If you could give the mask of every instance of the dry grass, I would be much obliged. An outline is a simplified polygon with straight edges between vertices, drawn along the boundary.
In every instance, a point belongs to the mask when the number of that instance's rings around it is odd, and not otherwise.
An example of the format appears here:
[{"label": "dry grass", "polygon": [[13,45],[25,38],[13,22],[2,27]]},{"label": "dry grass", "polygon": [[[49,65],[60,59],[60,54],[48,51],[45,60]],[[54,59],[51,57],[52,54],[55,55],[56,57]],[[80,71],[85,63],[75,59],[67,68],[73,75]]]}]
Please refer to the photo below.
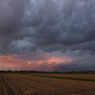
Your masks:
[{"label": "dry grass", "polygon": [[31,76],[16,74],[0,74],[0,95],[95,95],[95,82],[90,82],[70,80],[64,80],[49,78],[39,77],[35,76]]},{"label": "dry grass", "polygon": [[95,80],[95,74],[39,74],[37,75],[48,76],[54,76],[52,77],[56,76],[54,77],[60,77],[73,78],[77,78],[86,79],[90,79]]}]

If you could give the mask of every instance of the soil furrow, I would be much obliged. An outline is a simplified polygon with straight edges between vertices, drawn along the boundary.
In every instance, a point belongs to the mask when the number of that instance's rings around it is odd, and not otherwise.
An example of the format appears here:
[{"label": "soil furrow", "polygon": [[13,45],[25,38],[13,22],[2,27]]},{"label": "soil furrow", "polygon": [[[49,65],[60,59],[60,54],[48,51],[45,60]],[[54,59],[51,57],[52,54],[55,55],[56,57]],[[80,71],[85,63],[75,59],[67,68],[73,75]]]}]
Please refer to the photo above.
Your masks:
[{"label": "soil furrow", "polygon": [[46,78],[34,76],[23,75],[19,74],[0,74],[0,95],[95,95],[95,83],[91,82],[83,81],[64,80],[56,79]]}]

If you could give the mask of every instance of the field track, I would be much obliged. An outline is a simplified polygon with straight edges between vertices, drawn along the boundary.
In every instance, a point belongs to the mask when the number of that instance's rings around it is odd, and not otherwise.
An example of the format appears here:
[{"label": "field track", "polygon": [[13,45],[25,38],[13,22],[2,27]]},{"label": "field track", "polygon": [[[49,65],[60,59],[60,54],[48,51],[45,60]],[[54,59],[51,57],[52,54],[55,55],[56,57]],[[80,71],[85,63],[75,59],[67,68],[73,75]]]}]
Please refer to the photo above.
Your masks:
[{"label": "field track", "polygon": [[55,77],[59,77],[62,78],[60,77],[73,78],[77,78],[82,79],[95,80],[95,74],[39,74],[37,75],[44,76],[48,76]]},{"label": "field track", "polygon": [[49,78],[38,77],[36,76],[32,76],[17,74],[0,74],[0,95],[95,95],[95,82],[80,81],[74,80],[65,80]]}]

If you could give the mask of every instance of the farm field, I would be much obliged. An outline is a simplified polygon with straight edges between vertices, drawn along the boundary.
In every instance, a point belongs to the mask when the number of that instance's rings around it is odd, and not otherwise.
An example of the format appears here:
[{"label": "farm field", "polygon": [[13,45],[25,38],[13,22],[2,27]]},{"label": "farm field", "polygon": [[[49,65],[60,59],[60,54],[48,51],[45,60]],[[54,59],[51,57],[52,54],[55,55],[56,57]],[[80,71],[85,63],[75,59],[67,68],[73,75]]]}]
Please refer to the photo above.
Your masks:
[{"label": "farm field", "polygon": [[95,80],[95,74],[35,74],[39,76],[44,76],[55,77],[59,77],[62,78],[60,77],[67,78],[75,78],[82,79]]},{"label": "farm field", "polygon": [[95,82],[84,81],[74,80],[58,79],[52,78],[40,77],[27,75],[17,74],[0,74],[0,95],[95,95]]}]

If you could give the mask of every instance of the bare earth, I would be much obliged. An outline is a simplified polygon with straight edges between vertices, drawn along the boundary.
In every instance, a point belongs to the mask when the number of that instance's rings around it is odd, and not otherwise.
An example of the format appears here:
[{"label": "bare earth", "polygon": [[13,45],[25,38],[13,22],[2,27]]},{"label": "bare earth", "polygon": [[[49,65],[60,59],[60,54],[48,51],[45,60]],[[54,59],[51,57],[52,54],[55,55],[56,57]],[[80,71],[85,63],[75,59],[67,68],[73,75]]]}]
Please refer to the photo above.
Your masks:
[{"label": "bare earth", "polygon": [[37,74],[39,75],[46,76],[50,76],[61,77],[65,77],[70,78],[68,77],[72,78],[76,78],[87,79],[95,79],[95,74]]},{"label": "bare earth", "polygon": [[95,95],[95,82],[80,81],[76,80],[68,80],[60,79],[46,78],[42,77],[30,76],[26,75],[14,74],[0,74],[0,95]]}]

